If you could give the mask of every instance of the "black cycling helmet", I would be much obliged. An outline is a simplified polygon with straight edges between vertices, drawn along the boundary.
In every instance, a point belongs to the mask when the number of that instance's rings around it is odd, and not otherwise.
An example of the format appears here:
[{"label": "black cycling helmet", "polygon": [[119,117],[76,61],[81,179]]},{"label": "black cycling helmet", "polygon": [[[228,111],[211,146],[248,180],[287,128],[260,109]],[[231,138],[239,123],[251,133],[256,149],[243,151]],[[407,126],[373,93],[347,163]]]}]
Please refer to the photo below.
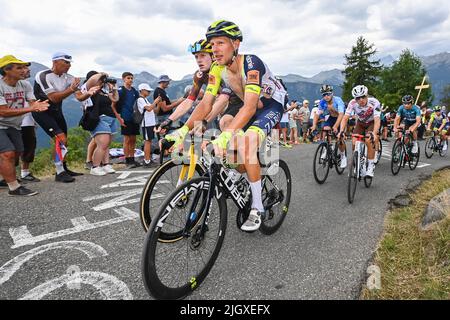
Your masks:
[{"label": "black cycling helmet", "polygon": [[323,84],[320,89],[320,91],[322,94],[327,93],[332,93],[333,91],[333,87],[331,85]]},{"label": "black cycling helmet", "polygon": [[406,104],[410,103],[412,104],[414,100],[414,98],[410,95],[406,95],[402,97],[402,102],[403,104],[408,103]]},{"label": "black cycling helmet", "polygon": [[206,38],[208,42],[214,37],[224,36],[229,38],[233,40],[238,40],[242,41],[243,39],[242,33],[238,26],[234,23],[229,21],[223,20],[220,20],[216,21],[208,27],[206,34]]},{"label": "black cycling helmet", "polygon": [[188,51],[194,54],[201,52],[212,54],[212,47],[210,43],[206,40],[204,39],[200,39],[193,44],[188,46]]}]

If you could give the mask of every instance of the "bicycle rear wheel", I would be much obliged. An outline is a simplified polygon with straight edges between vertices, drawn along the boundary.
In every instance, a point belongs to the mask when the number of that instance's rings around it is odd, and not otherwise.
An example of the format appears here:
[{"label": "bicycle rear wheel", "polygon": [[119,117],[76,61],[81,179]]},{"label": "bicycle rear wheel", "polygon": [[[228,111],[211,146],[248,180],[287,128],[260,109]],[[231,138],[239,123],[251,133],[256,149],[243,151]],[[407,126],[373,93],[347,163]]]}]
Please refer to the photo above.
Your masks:
[{"label": "bicycle rear wheel", "polygon": [[428,159],[432,157],[436,148],[436,142],[434,138],[428,138],[425,144],[425,154]]},{"label": "bicycle rear wheel", "polygon": [[329,171],[329,157],[332,156],[328,154],[328,145],[325,141],[318,146],[314,158],[313,169],[314,177],[317,183],[322,184],[326,181]]},{"label": "bicycle rear wheel", "polygon": [[408,163],[410,170],[415,170],[418,164],[420,157],[420,146],[417,142],[417,148],[418,146],[417,153],[412,153],[411,151]]},{"label": "bicycle rear wheel", "polygon": [[291,187],[291,175],[287,163],[282,160],[279,160],[270,166],[276,165],[279,167],[274,170],[269,166],[269,174],[264,177],[264,182],[262,186],[262,198],[264,206],[266,209],[266,217],[263,221],[259,229],[263,234],[270,235],[277,231],[283,222],[289,209],[292,185]]},{"label": "bicycle rear wheel", "polygon": [[402,165],[403,156],[403,152],[402,151],[403,145],[401,141],[397,140],[394,144],[392,151],[391,160],[391,171],[393,175],[397,175],[399,172]]},{"label": "bicycle rear wheel", "polygon": [[356,190],[356,188],[358,181],[359,169],[358,167],[359,155],[358,151],[354,151],[351,163],[350,164],[348,182],[347,194],[349,203],[351,204],[353,202]]},{"label": "bicycle rear wheel", "polygon": [[[227,211],[225,198],[223,195],[218,199],[215,192],[211,200],[211,207],[206,209],[207,196],[210,185],[208,177],[200,177],[189,180],[174,190],[164,202],[153,220],[145,239],[142,257],[142,273],[144,284],[148,292],[156,299],[180,299],[189,294],[201,284],[209,273],[217,258],[223,242],[227,224]],[[169,243],[159,241],[161,232],[171,233],[179,229],[186,230],[178,241]],[[203,216],[205,212],[210,212],[207,222],[205,234],[201,232],[204,221],[189,229],[189,220],[194,220],[194,215]],[[189,200],[181,209],[176,203],[185,196]]]},{"label": "bicycle rear wheel", "polygon": [[[140,207],[140,218],[141,224],[145,231],[147,232],[152,220],[151,215],[157,213],[159,208],[165,199],[165,197],[169,194],[179,185],[186,180],[179,181],[180,173],[183,166],[187,166],[171,159],[172,160],[167,161],[154,171],[154,172],[148,179],[141,194]],[[196,165],[194,177],[203,175],[205,171],[203,167],[199,164]],[[184,178],[185,180],[187,177],[187,173]],[[164,234],[161,235],[164,239]]]},{"label": "bicycle rear wheel", "polygon": [[[443,157],[447,154],[448,150],[448,141],[446,139],[445,141],[441,141],[441,146],[439,150],[439,154],[442,158]],[[443,150],[444,146],[446,146],[447,147],[446,150]]]}]

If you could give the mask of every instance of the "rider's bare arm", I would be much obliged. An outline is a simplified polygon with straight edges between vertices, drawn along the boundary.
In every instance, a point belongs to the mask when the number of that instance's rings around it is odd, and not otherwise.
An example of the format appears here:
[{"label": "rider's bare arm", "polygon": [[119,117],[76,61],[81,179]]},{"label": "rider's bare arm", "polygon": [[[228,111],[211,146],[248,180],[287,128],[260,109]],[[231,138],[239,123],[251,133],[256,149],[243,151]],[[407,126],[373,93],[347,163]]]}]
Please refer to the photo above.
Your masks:
[{"label": "rider's bare arm", "polygon": [[211,112],[215,97],[214,95],[207,93],[206,93],[203,98],[199,105],[195,108],[193,112],[187,121],[185,125],[191,130],[194,126],[195,122],[200,121],[201,121],[206,118],[209,113]]},{"label": "rider's bare arm", "polygon": [[209,122],[213,120],[224,110],[227,105],[229,101],[229,96],[225,94],[220,94],[216,99],[214,103],[211,111],[206,118],[206,121]]},{"label": "rider's bare arm", "polygon": [[246,91],[244,98],[244,104],[235,117],[227,129],[227,131],[233,132],[243,128],[250,120],[256,112],[258,104],[259,98],[259,94]]}]

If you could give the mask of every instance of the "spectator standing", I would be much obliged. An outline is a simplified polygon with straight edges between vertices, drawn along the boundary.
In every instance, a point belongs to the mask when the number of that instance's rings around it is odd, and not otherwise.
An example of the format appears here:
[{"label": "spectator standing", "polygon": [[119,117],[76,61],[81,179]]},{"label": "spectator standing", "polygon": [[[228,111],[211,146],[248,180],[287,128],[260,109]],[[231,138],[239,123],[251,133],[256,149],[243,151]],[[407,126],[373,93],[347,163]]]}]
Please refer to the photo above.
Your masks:
[{"label": "spectator standing", "polygon": [[[24,151],[21,131],[21,126],[24,114],[31,112],[44,112],[48,109],[49,105],[48,101],[36,101],[31,85],[24,79],[27,72],[26,66],[30,64],[20,60],[11,55],[0,58],[0,73],[2,77],[0,81],[0,177],[2,185],[7,185],[9,189],[9,195],[14,196],[32,196],[38,193],[28,189],[20,185],[17,181],[15,167],[20,155]],[[25,108],[25,101],[29,102],[29,106]]]},{"label": "spectator standing", "polygon": [[297,102],[293,102],[294,108],[288,112],[289,116],[290,137],[290,144],[293,145],[297,145],[299,144],[298,139],[298,135],[297,120],[299,119],[299,115],[298,106]]},{"label": "spectator standing", "polygon": [[157,112],[157,104],[161,101],[161,97],[156,98],[153,103],[150,103],[147,98],[154,90],[147,84],[145,83],[139,85],[138,89],[139,89],[140,96],[137,101],[137,104],[140,112],[144,114],[144,116],[141,124],[144,141],[144,167],[149,167],[158,164],[152,161],[152,154],[151,149],[152,141],[154,138],[154,130],[156,123],[155,109]]},{"label": "spectator standing", "polygon": [[166,89],[169,87],[171,79],[166,75],[161,75],[158,80],[158,86],[155,90],[153,96],[154,100],[161,96],[161,101],[158,105],[158,110],[159,110],[157,114],[158,118],[158,123],[160,123],[167,119],[173,112],[173,109],[180,105],[184,100],[184,98],[181,98],[172,103],[170,99],[167,94]]},{"label": "spectator standing", "polygon": [[302,106],[299,111],[299,115],[301,120],[301,129],[303,138],[303,142],[307,142],[307,138],[309,127],[310,117],[311,113],[309,109],[309,102],[308,100],[304,100],[302,104]]},{"label": "spectator standing", "polygon": [[121,127],[121,133],[123,136],[123,147],[127,169],[135,168],[140,166],[140,164],[136,162],[134,157],[136,144],[136,136],[140,134],[140,125],[135,123],[133,119],[133,107],[136,101],[139,97],[139,93],[133,86],[134,75],[129,72],[125,72],[122,74],[123,86],[118,89],[119,96],[119,100],[116,105],[113,102],[113,111],[120,123]]},{"label": "spectator standing", "polygon": [[[79,90],[80,79],[68,74],[72,61],[72,56],[62,52],[58,52],[52,55],[52,68],[38,72],[35,77],[34,92],[35,97],[40,100],[49,100],[50,105],[47,111],[41,112],[33,112],[32,115],[37,124],[57,143],[58,140],[67,147],[67,134],[68,130],[67,125],[62,109],[62,104],[64,100]],[[69,170],[65,161],[57,158],[55,152],[54,157],[54,162],[56,169],[55,181],[59,182],[68,183],[75,181],[75,177],[83,174]]]}]

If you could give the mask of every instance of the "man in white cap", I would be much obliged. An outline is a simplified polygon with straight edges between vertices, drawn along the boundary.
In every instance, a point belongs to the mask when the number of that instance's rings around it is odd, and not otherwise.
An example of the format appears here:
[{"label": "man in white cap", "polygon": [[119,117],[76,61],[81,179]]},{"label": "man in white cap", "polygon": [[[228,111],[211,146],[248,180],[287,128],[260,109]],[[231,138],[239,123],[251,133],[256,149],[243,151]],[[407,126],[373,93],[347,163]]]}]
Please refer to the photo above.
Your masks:
[{"label": "man in white cap", "polygon": [[137,105],[140,111],[144,116],[141,124],[144,141],[144,160],[143,167],[149,167],[157,164],[152,162],[151,157],[151,145],[154,138],[154,130],[156,123],[155,110],[157,111],[158,107],[157,106],[161,100],[161,96],[156,98],[153,103],[149,103],[148,96],[154,91],[147,83],[143,83],[138,86],[140,96],[137,101]]},{"label": "man in white cap", "polygon": [[[66,121],[62,109],[62,104],[64,100],[79,90],[80,78],[76,78],[68,74],[72,61],[72,56],[62,52],[56,52],[52,57],[53,64],[51,69],[41,71],[36,74],[34,88],[34,94],[38,100],[49,100],[50,105],[47,111],[43,112],[33,112],[32,114],[34,119],[37,123],[51,138],[67,147],[67,134],[68,130]],[[75,181],[74,176],[82,175],[82,173],[77,173],[68,169],[66,163],[54,155],[56,171],[55,181],[66,183]]]}]

